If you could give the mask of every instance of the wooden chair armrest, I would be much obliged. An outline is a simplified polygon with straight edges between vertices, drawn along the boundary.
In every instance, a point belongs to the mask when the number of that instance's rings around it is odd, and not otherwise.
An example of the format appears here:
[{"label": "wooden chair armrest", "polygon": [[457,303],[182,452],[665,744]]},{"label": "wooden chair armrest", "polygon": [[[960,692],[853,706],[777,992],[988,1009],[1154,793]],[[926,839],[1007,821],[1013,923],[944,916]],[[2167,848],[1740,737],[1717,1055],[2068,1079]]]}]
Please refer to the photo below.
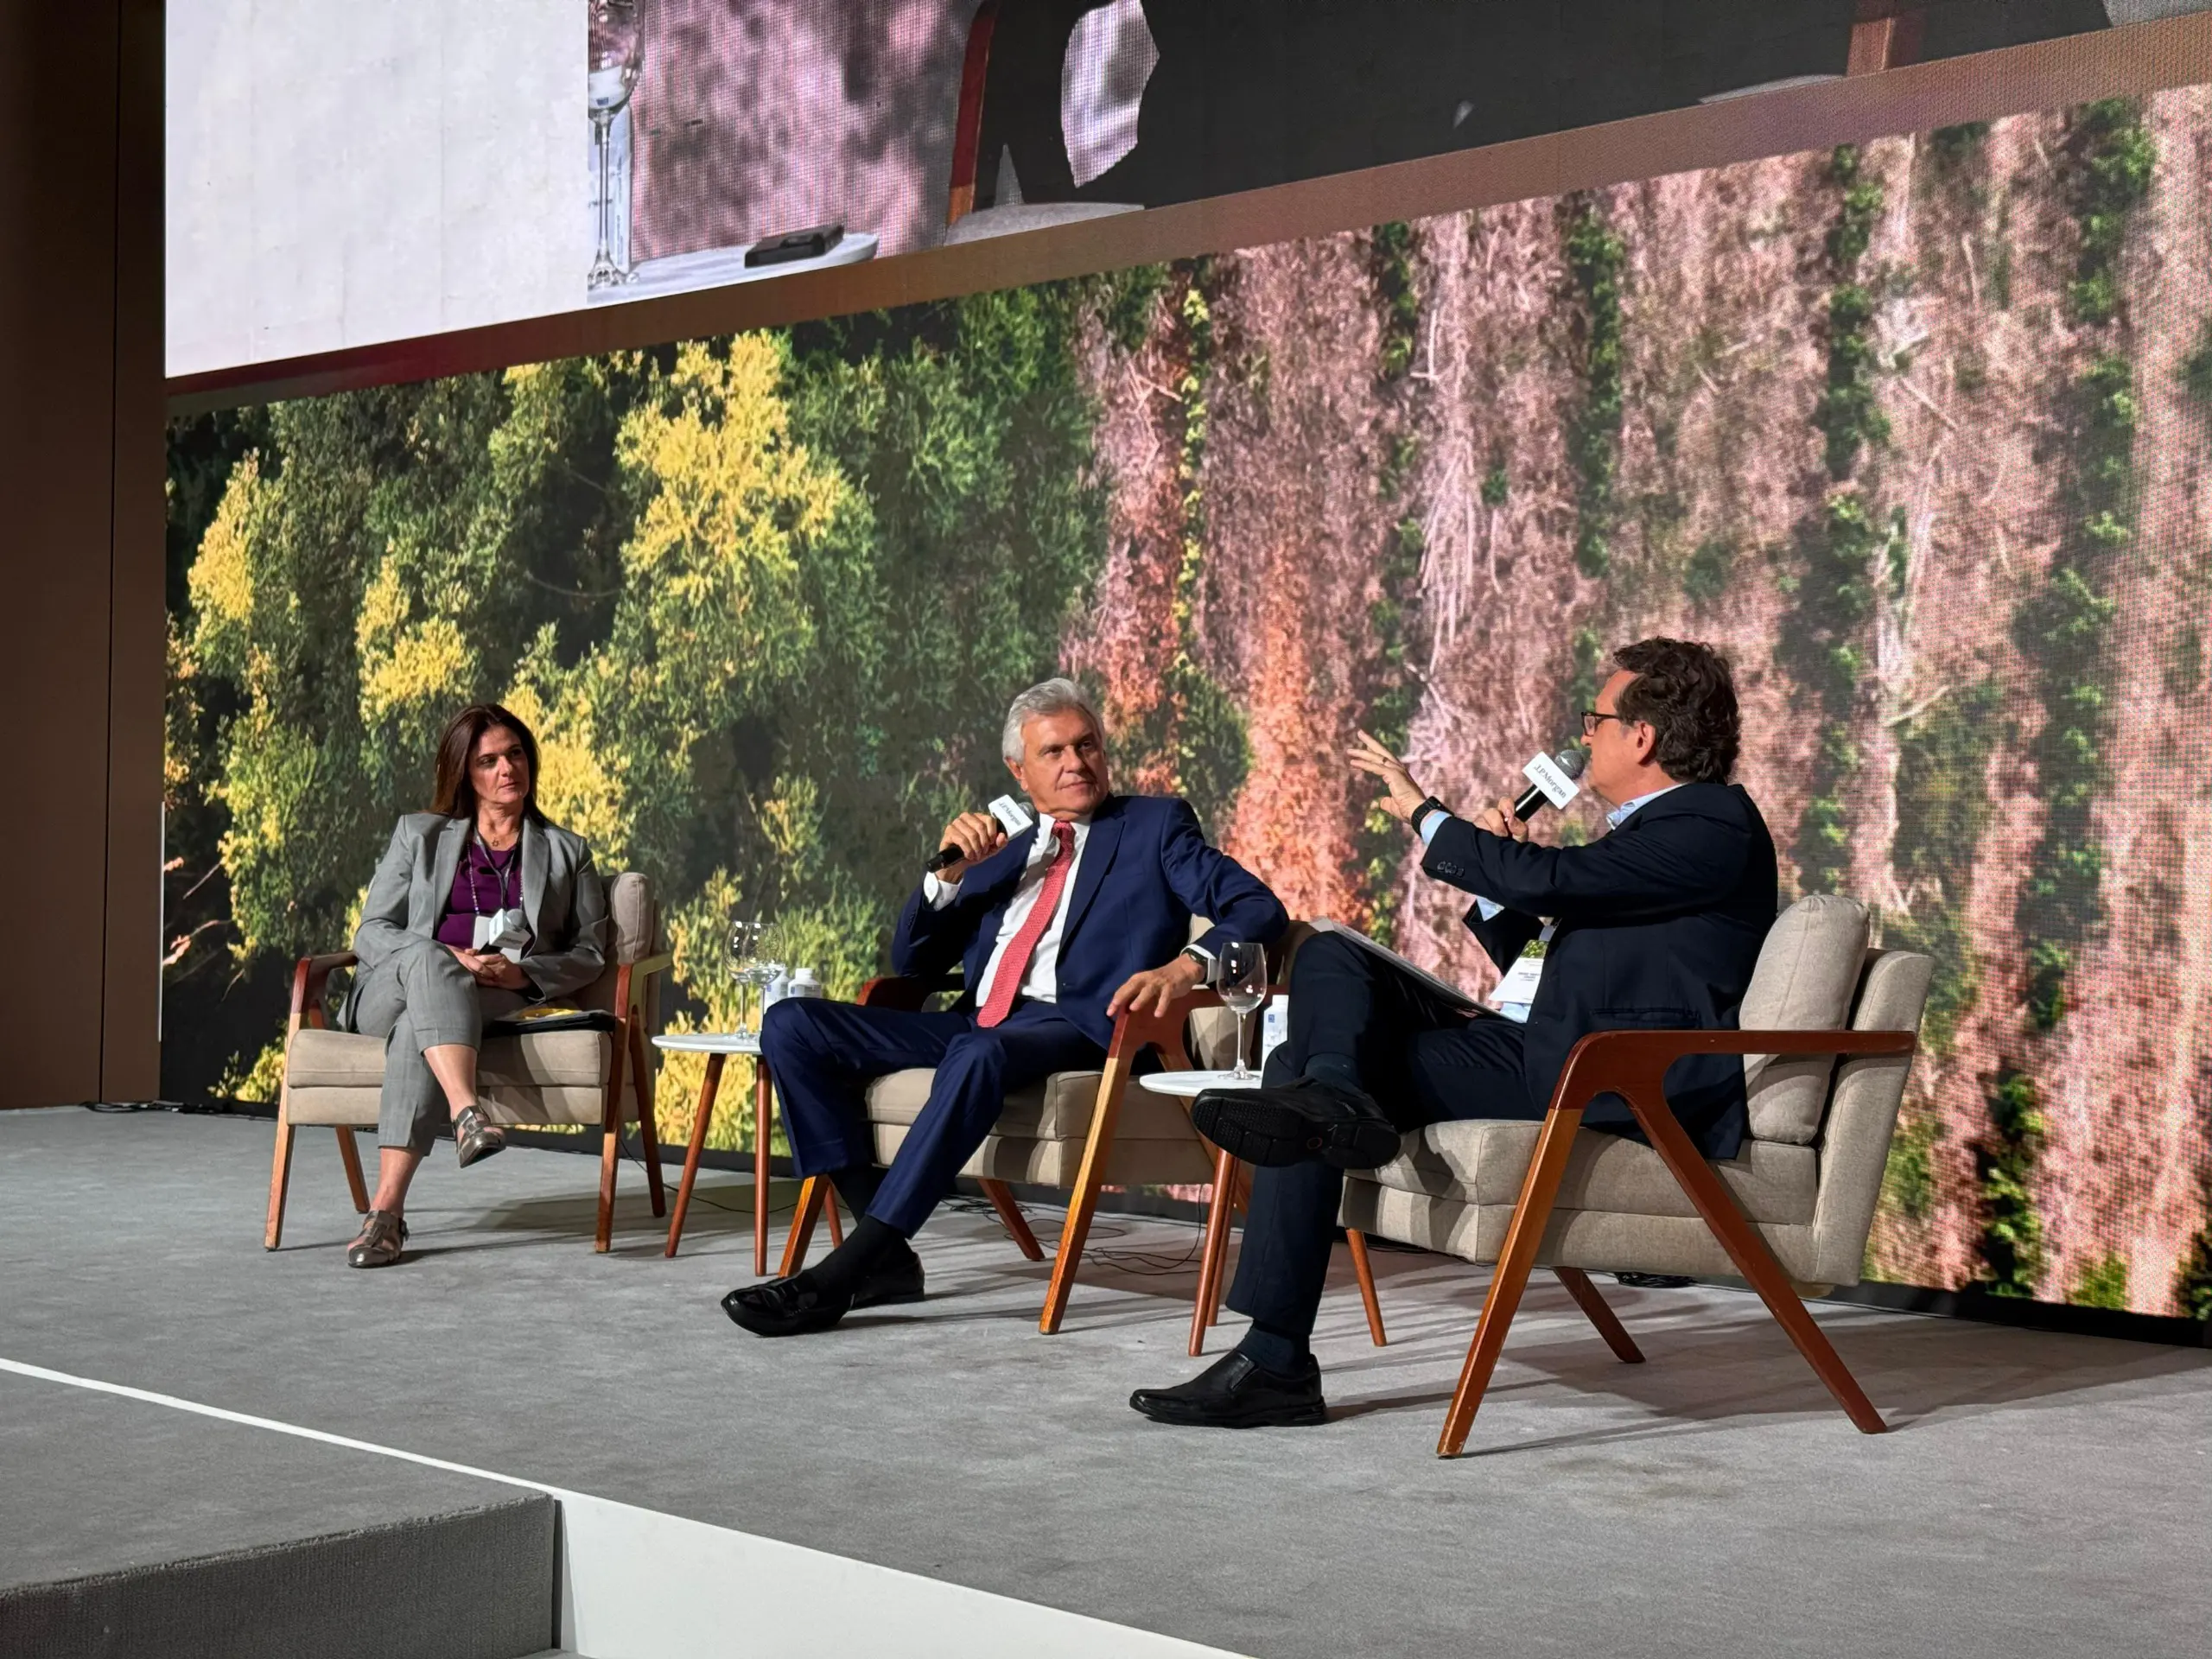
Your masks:
[{"label": "wooden chair armrest", "polygon": [[1633,1103],[1663,1105],[1663,1077],[1672,1062],[1685,1056],[1700,1053],[1862,1056],[1908,1055],[1916,1051],[1917,1033],[1913,1031],[1799,1030],[1787,1031],[1692,1030],[1655,1031],[1626,1029],[1592,1033],[1577,1042],[1563,1067],[1548,1109],[1585,1107],[1599,1094],[1618,1093]]},{"label": "wooden chair armrest", "polygon": [[641,977],[667,971],[672,967],[673,957],[671,952],[663,951],[639,957],[632,963],[626,964],[634,977]]},{"label": "wooden chair armrest", "polygon": [[865,982],[857,1001],[860,1006],[880,1007],[900,1011],[919,1011],[931,995],[958,988],[961,976],[954,973],[933,977],[917,976],[881,976]]},{"label": "wooden chair armrest", "polygon": [[356,965],[359,958],[353,951],[341,951],[301,957],[296,964],[289,1013],[288,1035],[296,1033],[303,1021],[319,1027],[323,1023],[321,1008],[322,994],[331,972]]}]

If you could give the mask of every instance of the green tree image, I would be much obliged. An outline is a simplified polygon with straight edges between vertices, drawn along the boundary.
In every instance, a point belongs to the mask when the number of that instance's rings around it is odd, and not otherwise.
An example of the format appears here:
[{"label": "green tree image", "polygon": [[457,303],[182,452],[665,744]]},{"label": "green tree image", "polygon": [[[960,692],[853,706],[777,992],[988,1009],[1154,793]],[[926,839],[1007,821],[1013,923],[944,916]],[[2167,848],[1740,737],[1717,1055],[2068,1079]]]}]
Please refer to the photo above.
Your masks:
[{"label": "green tree image", "polygon": [[[502,700],[533,725],[543,746],[542,807],[592,842],[603,871],[637,868],[653,878],[677,960],[675,1026],[726,1023],[737,1010],[719,943],[736,909],[783,923],[785,954],[848,995],[876,964],[918,845],[997,779],[996,722],[1010,692],[1056,667],[1061,635],[1103,556],[1103,518],[1074,349],[1096,289],[1060,284],[823,326],[278,404],[232,466],[190,559],[174,652],[173,729],[213,729],[196,781],[205,847],[171,853],[219,863],[231,898],[226,948],[236,972],[344,943],[393,818],[426,804],[435,737],[451,711],[473,699]],[[252,996],[218,1007],[236,1042],[225,1074],[180,1082],[269,1099],[278,1071],[278,1010]],[[661,1100],[664,1134],[687,1096],[683,1067],[669,1068]],[[725,1145],[747,1132],[735,1120],[716,1127]]]}]

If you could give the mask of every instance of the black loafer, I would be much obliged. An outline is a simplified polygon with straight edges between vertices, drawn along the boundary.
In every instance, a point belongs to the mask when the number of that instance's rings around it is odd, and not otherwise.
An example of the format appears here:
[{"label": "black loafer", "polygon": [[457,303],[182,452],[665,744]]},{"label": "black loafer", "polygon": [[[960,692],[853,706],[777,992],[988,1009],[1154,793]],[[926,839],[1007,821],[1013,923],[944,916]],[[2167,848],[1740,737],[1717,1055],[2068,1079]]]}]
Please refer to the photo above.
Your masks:
[{"label": "black loafer", "polygon": [[1264,1370],[1241,1351],[1233,1351],[1199,1376],[1185,1383],[1164,1389],[1138,1389],[1130,1395],[1130,1407],[1152,1420],[1173,1425],[1240,1428],[1264,1427],[1319,1425],[1326,1417],[1317,1363],[1309,1356],[1303,1373],[1288,1377]]},{"label": "black loafer", "polygon": [[850,1305],[855,1310],[874,1306],[918,1303],[925,1300],[925,1274],[919,1257],[909,1248],[899,1257],[877,1265],[854,1290]]},{"label": "black loafer", "polygon": [[850,1296],[825,1296],[801,1274],[731,1291],[721,1300],[721,1306],[731,1320],[754,1334],[765,1337],[783,1337],[813,1333],[833,1328],[855,1305]]},{"label": "black loafer", "polygon": [[1399,1154],[1402,1135],[1376,1102],[1363,1092],[1302,1077],[1286,1085],[1253,1090],[1212,1090],[1198,1094],[1192,1107],[1192,1122],[1200,1133],[1217,1146],[1255,1166],[1286,1166],[1315,1158],[1343,1169],[1373,1169],[1389,1162]]}]

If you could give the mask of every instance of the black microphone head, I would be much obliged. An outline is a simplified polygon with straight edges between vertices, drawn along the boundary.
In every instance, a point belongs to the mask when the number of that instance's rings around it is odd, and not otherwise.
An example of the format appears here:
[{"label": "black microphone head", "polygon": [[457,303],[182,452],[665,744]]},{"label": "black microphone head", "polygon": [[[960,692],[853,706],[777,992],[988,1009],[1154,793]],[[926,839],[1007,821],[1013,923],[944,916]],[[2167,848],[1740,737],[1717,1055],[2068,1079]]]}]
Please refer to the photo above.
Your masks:
[{"label": "black microphone head", "polygon": [[1554,756],[1554,763],[1569,779],[1578,779],[1587,767],[1588,750],[1576,746],[1567,746]]}]

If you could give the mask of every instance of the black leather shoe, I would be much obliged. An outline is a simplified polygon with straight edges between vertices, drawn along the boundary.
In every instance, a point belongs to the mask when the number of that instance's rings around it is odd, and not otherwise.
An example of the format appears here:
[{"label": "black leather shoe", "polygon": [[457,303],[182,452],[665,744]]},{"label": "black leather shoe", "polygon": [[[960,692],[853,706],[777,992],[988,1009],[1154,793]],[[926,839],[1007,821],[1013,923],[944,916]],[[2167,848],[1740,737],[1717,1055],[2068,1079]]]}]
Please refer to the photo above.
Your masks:
[{"label": "black leather shoe", "polygon": [[1192,1107],[1192,1122],[1214,1144],[1248,1163],[1262,1166],[1286,1166],[1315,1158],[1344,1169],[1370,1169],[1387,1163],[1399,1154],[1402,1135],[1373,1099],[1363,1092],[1305,1077],[1285,1085],[1252,1090],[1211,1090],[1198,1094]]},{"label": "black leather shoe", "polygon": [[918,1303],[925,1300],[925,1278],[923,1266],[918,1255],[909,1247],[897,1257],[880,1263],[855,1287],[850,1306],[855,1309],[881,1306]]},{"label": "black leather shoe", "polygon": [[1319,1425],[1325,1421],[1325,1408],[1317,1363],[1309,1355],[1303,1373],[1288,1377],[1264,1370],[1241,1351],[1233,1351],[1199,1376],[1183,1384],[1163,1389],[1138,1389],[1129,1397],[1132,1408],[1154,1421],[1180,1426],[1231,1427]]},{"label": "black leather shoe", "polygon": [[755,1334],[765,1337],[781,1337],[819,1332],[835,1326],[855,1304],[849,1295],[825,1295],[802,1274],[734,1290],[722,1298],[721,1306],[731,1320]]}]

